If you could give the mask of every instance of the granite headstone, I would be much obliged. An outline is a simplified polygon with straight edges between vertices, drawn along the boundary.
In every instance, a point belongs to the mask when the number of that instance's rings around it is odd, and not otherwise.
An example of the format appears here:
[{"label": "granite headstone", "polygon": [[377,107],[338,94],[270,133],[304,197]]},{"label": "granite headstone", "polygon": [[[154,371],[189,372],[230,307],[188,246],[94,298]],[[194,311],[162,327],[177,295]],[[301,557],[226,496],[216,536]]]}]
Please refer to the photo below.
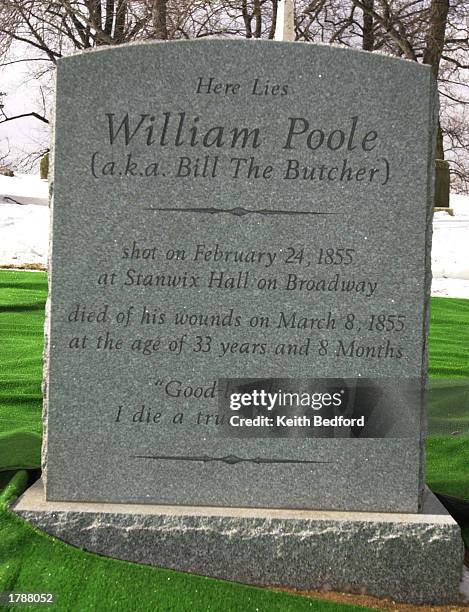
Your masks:
[{"label": "granite headstone", "polygon": [[[57,72],[50,290],[47,343],[44,467],[47,499],[216,506],[418,512],[423,492],[422,458],[433,178],[432,163],[436,106],[435,88],[429,67],[384,56],[326,46],[214,39],[135,45],[81,54],[60,60]],[[270,391],[320,398],[319,406],[302,405],[299,413],[252,402]],[[235,390],[242,409],[232,404]]]}]

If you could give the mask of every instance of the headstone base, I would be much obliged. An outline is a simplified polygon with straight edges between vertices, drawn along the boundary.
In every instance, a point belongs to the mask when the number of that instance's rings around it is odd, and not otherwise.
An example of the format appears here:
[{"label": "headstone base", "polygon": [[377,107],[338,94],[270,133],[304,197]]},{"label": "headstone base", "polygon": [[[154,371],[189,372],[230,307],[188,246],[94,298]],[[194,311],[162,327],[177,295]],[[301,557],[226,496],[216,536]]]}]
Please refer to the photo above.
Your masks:
[{"label": "headstone base", "polygon": [[303,590],[322,589],[369,594],[419,604],[454,603],[458,601],[463,562],[463,547],[459,527],[432,493],[426,492],[423,512],[418,514],[366,513],[230,508],[111,504],[72,502],[46,502],[42,482],[38,480],[11,508],[19,515],[49,534],[88,551],[125,560],[250,584],[290,587]]}]

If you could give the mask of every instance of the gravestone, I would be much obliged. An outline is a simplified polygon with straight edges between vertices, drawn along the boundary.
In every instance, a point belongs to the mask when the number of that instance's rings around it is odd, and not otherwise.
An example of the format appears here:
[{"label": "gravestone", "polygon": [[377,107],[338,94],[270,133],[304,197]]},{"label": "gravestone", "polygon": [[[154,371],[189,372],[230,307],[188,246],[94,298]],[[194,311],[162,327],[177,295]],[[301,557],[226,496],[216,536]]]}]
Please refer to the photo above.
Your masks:
[{"label": "gravestone", "polygon": [[[429,287],[430,170],[435,104],[430,71],[413,63],[325,47],[292,45],[285,63],[281,64],[282,46],[216,41],[203,44],[136,46],[111,53],[84,54],[64,60],[58,68],[47,402],[48,417],[45,466],[47,499],[62,500],[417,512],[422,495],[422,389],[426,368],[426,334]],[[362,377],[381,395],[366,408],[374,425],[344,439],[344,428],[285,427],[283,433],[262,427],[242,438],[218,424],[230,412],[217,401],[233,379],[282,380],[313,380],[321,377],[354,381]],[[417,390],[416,398],[389,397],[398,380],[398,392],[406,381]],[[321,390],[325,387],[305,382],[287,388],[291,391]],[[396,93],[415,87],[414,105]],[[102,87],[114,94],[102,98]],[[363,415],[360,404],[352,414]],[[401,164],[404,150],[409,164]]]},{"label": "gravestone", "polygon": [[450,191],[450,179],[449,164],[446,160],[435,159],[435,200],[434,204],[435,208],[445,208],[449,209]]},{"label": "gravestone", "polygon": [[[149,520],[168,521],[226,533],[226,527],[262,547],[260,533],[272,517],[299,522],[291,554],[309,554],[294,545],[307,528],[322,548],[332,545],[318,535],[317,511],[419,513],[423,504],[424,395],[426,371],[436,93],[429,68],[411,62],[333,47],[282,43],[211,40],[136,45],[78,55],[59,61],[57,79],[52,240],[45,385],[44,507],[53,509],[42,522],[27,503],[17,510],[59,536],[57,512],[73,513],[75,528],[83,519],[80,506],[95,516],[96,502],[149,505],[139,525],[145,532]],[[460,573],[461,547],[455,523],[432,521],[428,508],[404,527],[400,518],[384,529],[381,514],[366,518],[347,513],[350,532],[339,527],[345,555],[358,543],[360,530],[367,533],[363,557],[375,534],[401,532],[416,556],[429,532],[434,539],[428,554],[448,558],[449,587],[433,574],[418,578],[417,601],[453,598]],[[289,584],[305,588],[324,583],[411,598],[403,571],[395,594],[387,579],[396,551],[391,548],[380,580],[332,576],[307,568],[312,580],[292,579]],[[188,567],[179,557],[166,565],[203,573],[207,558]],[[282,568],[252,581],[281,584]],[[223,572],[218,561],[211,575],[249,581],[249,577]],[[133,519],[109,510],[124,531]],[[417,537],[415,522],[424,527]],[[197,507],[189,512],[174,506]]]}]

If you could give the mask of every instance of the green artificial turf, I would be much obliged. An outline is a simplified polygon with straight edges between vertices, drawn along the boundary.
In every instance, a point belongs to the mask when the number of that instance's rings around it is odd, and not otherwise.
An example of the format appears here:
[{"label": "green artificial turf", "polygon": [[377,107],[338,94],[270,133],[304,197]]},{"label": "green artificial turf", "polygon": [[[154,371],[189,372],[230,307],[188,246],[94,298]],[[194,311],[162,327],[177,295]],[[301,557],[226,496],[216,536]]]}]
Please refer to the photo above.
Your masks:
[{"label": "green artificial turf", "polygon": [[428,432],[426,454],[426,481],[434,491],[448,495],[469,499],[469,300],[446,298],[431,298],[431,320],[429,338],[429,373],[430,377],[428,411]]},{"label": "green artificial turf", "polygon": [[[331,603],[122,562],[85,553],[37,531],[6,510],[5,501],[19,492],[25,483],[24,472],[14,472],[20,468],[36,468],[40,465],[41,421],[42,398],[41,389],[44,310],[47,293],[47,278],[45,273],[0,271],[0,488],[10,481],[3,495],[3,505],[0,510],[0,590],[55,591],[61,598],[58,610],[193,610],[254,610],[345,610],[363,609]],[[429,401],[429,433],[427,445],[427,482],[433,490],[452,496],[469,498],[469,300],[432,298],[429,356],[429,372],[432,379]]]},{"label": "green artificial turf", "polygon": [[469,300],[448,298],[431,298],[431,319],[429,339],[429,373],[432,378],[453,378],[464,377],[469,379]]},{"label": "green artificial turf", "polygon": [[469,379],[455,378],[457,379],[438,379],[434,378],[429,380],[428,403],[428,430],[432,436],[454,437],[469,436]]},{"label": "green artificial turf", "polygon": [[426,480],[430,487],[436,492],[469,500],[469,437],[448,438],[428,436],[427,443]]},{"label": "green artificial turf", "polygon": [[0,469],[4,470],[25,467],[37,467],[40,463],[40,448],[42,431],[41,416],[42,395],[41,390],[44,310],[47,294],[47,278],[45,273],[0,271]]}]

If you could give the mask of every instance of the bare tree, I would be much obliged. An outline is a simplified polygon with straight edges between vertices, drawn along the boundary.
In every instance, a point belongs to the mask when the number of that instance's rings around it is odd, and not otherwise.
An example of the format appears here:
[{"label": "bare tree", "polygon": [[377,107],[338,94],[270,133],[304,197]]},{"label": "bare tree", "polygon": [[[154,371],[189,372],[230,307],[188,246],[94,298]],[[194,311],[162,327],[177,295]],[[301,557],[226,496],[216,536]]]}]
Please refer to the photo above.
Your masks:
[{"label": "bare tree", "polygon": [[156,39],[164,40],[168,40],[167,15],[167,0],[154,0],[153,5],[153,23],[155,35]]},{"label": "bare tree", "polygon": [[1,13],[0,28],[0,53],[4,57],[14,41],[25,43],[36,50],[40,54],[42,59],[47,59],[54,64],[59,58],[73,50],[81,50],[103,45],[111,45],[120,44],[138,39],[148,17],[145,3],[126,0],[63,0],[59,2],[51,2],[47,0],[0,0]]},{"label": "bare tree", "polygon": [[371,51],[379,51],[430,65],[434,76],[438,79],[440,98],[440,116],[436,148],[436,158],[449,160],[453,179],[453,188],[467,191],[469,187],[469,144],[467,124],[467,113],[469,105],[469,27],[467,15],[467,0],[403,0],[314,0],[308,3],[297,0],[304,17],[300,18],[300,39],[315,40],[319,34],[324,42],[337,42]]},{"label": "bare tree", "polygon": [[[437,145],[437,157],[449,159],[455,187],[469,189],[469,147],[467,123],[467,110],[469,103],[469,57],[467,0],[352,0],[296,0],[296,39],[311,42],[338,43],[372,52],[379,51],[430,65],[438,81],[441,101],[440,127]],[[0,0],[0,60],[8,61],[8,52],[16,41],[27,45],[36,52],[33,60],[43,66],[45,61],[52,67],[60,57],[71,52],[106,45],[117,45],[136,40],[198,38],[216,34],[249,38],[274,38],[279,0],[106,0]],[[34,109],[29,113],[40,121],[47,120],[47,115]]]}]

